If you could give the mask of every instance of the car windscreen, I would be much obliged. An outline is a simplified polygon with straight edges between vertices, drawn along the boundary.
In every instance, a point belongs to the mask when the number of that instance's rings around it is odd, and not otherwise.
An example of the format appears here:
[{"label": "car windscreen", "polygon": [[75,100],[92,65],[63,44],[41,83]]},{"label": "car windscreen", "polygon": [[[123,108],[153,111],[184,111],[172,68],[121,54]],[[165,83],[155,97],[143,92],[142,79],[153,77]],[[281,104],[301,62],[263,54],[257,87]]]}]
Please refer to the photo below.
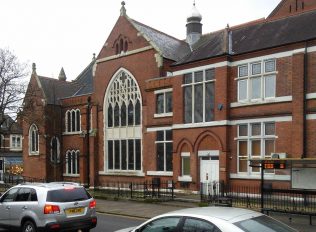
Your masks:
[{"label": "car windscreen", "polygon": [[242,229],[246,232],[297,232],[296,230],[292,229],[284,224],[266,216],[260,216],[258,217],[252,218],[234,223],[236,226]]},{"label": "car windscreen", "polygon": [[84,189],[86,188],[65,188],[63,189],[51,190],[47,192],[47,197],[46,201],[49,202],[67,202],[80,201],[87,200],[91,198],[90,194]]}]

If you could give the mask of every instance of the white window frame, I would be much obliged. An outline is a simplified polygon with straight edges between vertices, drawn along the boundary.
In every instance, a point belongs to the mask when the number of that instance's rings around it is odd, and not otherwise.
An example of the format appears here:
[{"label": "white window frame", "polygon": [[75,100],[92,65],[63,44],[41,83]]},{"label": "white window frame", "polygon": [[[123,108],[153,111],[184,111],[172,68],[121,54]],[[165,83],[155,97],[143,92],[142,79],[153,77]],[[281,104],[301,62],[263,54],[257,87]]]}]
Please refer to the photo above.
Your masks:
[{"label": "white window frame", "polygon": [[[35,155],[39,155],[39,132],[38,127],[34,124],[33,123],[30,127],[29,132],[29,155],[31,156]],[[33,138],[33,136],[32,135],[34,131],[35,132],[37,133],[37,137],[35,142],[37,145],[36,144],[37,150],[32,150]]]},{"label": "white window frame", "polygon": [[[239,169],[239,163],[240,157],[246,158],[247,159],[254,158],[258,158],[262,159],[271,157],[265,155],[265,141],[268,140],[274,140],[274,146],[275,146],[277,138],[276,133],[276,129],[274,135],[266,135],[265,132],[265,125],[270,123],[274,123],[274,127],[276,128],[276,122],[272,121],[268,121],[266,122],[255,122],[238,124],[237,127],[237,137],[234,139],[237,140],[237,173],[240,174],[252,175],[256,175],[260,174],[260,170],[259,172],[254,172],[251,167],[249,167],[250,162],[248,160],[247,163],[247,171],[245,172],[240,172]],[[256,141],[254,140],[260,140],[260,155],[258,156],[252,156],[252,141]],[[247,142],[247,156],[240,156],[239,153],[239,142],[240,142],[243,141]],[[252,131],[252,125],[254,124],[260,124],[260,135],[255,135],[253,136],[251,135]],[[241,125],[247,125],[247,136],[240,136],[239,133],[239,129]],[[274,172],[269,172],[269,174],[274,174]]]},{"label": "white window frame", "polygon": [[[65,133],[68,134],[76,134],[81,133],[81,114],[80,109],[70,109],[72,110],[67,110],[65,114]],[[73,117],[72,116],[73,112],[75,113],[74,122],[74,128],[72,128],[73,121]],[[79,112],[79,119],[77,117],[77,113]],[[71,127],[69,129],[68,124],[68,123],[70,122],[69,126]],[[79,120],[79,129],[78,126],[78,122],[77,121]],[[70,113],[70,115],[67,114]]]},{"label": "white window frame", "polygon": [[[66,153],[65,172],[64,176],[79,176],[80,174],[80,164],[79,166],[80,158],[80,151],[78,150],[68,150]],[[76,170],[77,168],[76,173],[73,169],[73,162],[72,155],[75,155],[75,161],[74,159]],[[68,166],[70,163],[70,171],[68,167]]]},{"label": "white window frame", "polygon": [[189,159],[189,161],[191,156],[190,152],[181,152],[181,176],[178,177],[178,181],[185,182],[192,182],[191,169],[191,161],[190,164],[190,174],[188,175],[184,175],[183,171],[184,163],[184,158]]},{"label": "white window frame", "polygon": [[[104,151],[104,173],[108,174],[127,173],[133,175],[139,175],[143,172],[142,162],[143,158],[142,145],[142,98],[140,88],[138,83],[134,76],[127,70],[121,67],[113,76],[109,84],[105,93],[103,109],[104,115]],[[134,169],[130,169],[127,167],[127,170],[121,169],[115,169],[115,162],[110,170],[109,159],[110,161],[108,141],[113,140],[120,140],[120,167],[122,167],[121,152],[121,140],[134,140]],[[128,119],[128,113],[127,111],[125,126],[121,126],[121,118],[119,118],[119,126],[115,126],[115,117],[114,108],[117,103],[121,107],[124,102],[127,110],[131,101],[133,108],[133,124],[129,124]],[[136,156],[136,140],[140,140],[140,163],[137,163]],[[108,126],[108,111],[109,107],[112,107],[112,125]],[[135,112],[137,107],[139,103],[139,122],[136,122],[136,116]],[[139,165],[140,169],[136,169]],[[113,159],[115,156],[113,152]],[[127,159],[127,164],[128,166],[128,157]]]},{"label": "white window frame", "polygon": [[[278,73],[276,69],[276,59],[268,59],[266,60],[259,60],[254,62],[243,64],[237,66],[238,74],[237,78],[234,80],[237,80],[237,96],[238,102],[245,103],[250,102],[248,103],[257,102],[263,102],[267,100],[274,99],[276,98],[276,84],[277,80],[276,77]],[[266,97],[266,78],[271,76],[274,76],[274,92],[273,96]],[[260,96],[257,98],[252,98],[252,81],[256,78],[260,78]],[[241,81],[246,81],[246,89],[247,93],[245,99],[240,99],[240,85]],[[273,61],[274,63],[274,71],[266,72],[265,67],[266,63],[270,62]],[[255,74],[253,74],[253,65],[259,64],[260,63],[261,64],[260,68],[261,73]],[[241,76],[240,69],[242,67],[246,67],[247,65],[248,71],[248,72],[246,76]]]},{"label": "white window frame", "polygon": [[[22,150],[22,135],[12,134],[10,136],[10,150]],[[19,143],[19,147],[17,143],[17,142],[18,138],[20,142]]]},{"label": "white window frame", "polygon": [[[189,72],[184,74],[184,76],[187,74],[191,74],[192,75],[192,82],[191,83],[184,83],[181,85],[184,90],[185,87],[188,87],[191,86],[191,88],[192,94],[191,97],[192,97],[192,115],[191,114],[192,122],[184,122],[185,124],[204,123],[209,121],[206,121],[205,112],[206,112],[206,100],[205,100],[206,91],[206,85],[207,83],[214,83],[214,104],[215,104],[215,83],[216,83],[216,74],[215,73],[216,72],[216,69],[215,68],[203,69],[202,70],[196,70],[194,72]],[[195,88],[194,88],[196,85],[201,85],[202,84],[203,88],[202,100],[203,100],[203,118],[201,122],[196,122],[194,114],[195,114],[195,99],[194,99],[194,96],[195,96]],[[206,80],[206,71],[208,71],[208,70],[214,70],[214,78],[212,80]],[[198,82],[195,81],[195,73],[203,72],[203,80]],[[215,117],[215,110],[214,110],[213,117]],[[215,105],[214,105],[214,109],[215,109]],[[214,121],[214,119],[210,121]],[[182,77],[185,78],[185,77]]]},{"label": "white window frame", "polygon": [[[163,132],[163,140],[161,140],[157,141],[157,139],[155,140],[156,150],[156,155],[157,165],[156,165],[158,168],[158,161],[157,156],[158,158],[157,149],[158,151],[157,146],[157,144],[163,144],[164,146],[164,167],[163,169],[165,170],[158,170],[156,171],[163,172],[171,172],[174,170],[168,171],[167,168],[167,164],[166,160],[167,156],[167,144],[170,143],[173,145],[173,140],[166,140],[166,133],[167,131],[171,131],[172,134],[174,132],[171,130],[160,130],[162,131],[158,131],[155,133],[162,132]],[[173,155],[172,153],[171,156]],[[173,170],[173,167],[172,168]]]},{"label": "white window frame", "polygon": [[[164,100],[163,104],[164,112],[162,113],[158,113],[156,110],[156,113],[154,115],[155,118],[162,117],[169,117],[173,116],[173,104],[172,107],[172,111],[170,112],[166,112],[166,93],[171,93],[172,95],[173,90],[172,88],[168,88],[168,89],[157,90],[153,93],[155,94],[156,108],[157,110],[157,103],[158,105],[157,99],[157,95],[159,94],[163,94],[163,100]],[[173,103],[173,99],[172,100],[172,105]],[[171,97],[173,98],[173,96]]]}]

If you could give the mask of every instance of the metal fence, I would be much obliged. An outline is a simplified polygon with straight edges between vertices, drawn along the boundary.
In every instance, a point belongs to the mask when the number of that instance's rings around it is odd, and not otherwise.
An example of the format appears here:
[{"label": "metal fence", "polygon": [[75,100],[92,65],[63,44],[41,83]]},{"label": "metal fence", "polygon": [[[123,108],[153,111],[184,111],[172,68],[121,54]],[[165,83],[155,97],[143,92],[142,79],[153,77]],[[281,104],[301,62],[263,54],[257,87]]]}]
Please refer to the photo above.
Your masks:
[{"label": "metal fence", "polygon": [[98,196],[109,197],[119,198],[138,199],[136,198],[146,199],[169,200],[174,198],[174,183],[169,181],[165,182],[151,181],[146,181],[142,182],[108,182],[104,184],[98,188],[94,189],[94,194]]},{"label": "metal fence", "polygon": [[221,182],[214,182],[212,183],[201,183],[200,193],[201,193],[201,202],[208,202],[215,205],[221,205],[242,207],[258,209],[265,212],[271,211],[316,216],[316,191],[310,191],[298,189],[273,189],[272,186],[264,186],[262,194],[260,187],[225,184]]}]

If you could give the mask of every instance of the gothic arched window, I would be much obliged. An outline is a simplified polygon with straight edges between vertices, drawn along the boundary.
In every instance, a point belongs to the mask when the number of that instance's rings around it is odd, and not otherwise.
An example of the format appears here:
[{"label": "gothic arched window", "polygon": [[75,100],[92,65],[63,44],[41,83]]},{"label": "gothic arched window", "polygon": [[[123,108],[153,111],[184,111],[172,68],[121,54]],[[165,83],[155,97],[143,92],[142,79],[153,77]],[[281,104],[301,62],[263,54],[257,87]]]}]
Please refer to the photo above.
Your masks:
[{"label": "gothic arched window", "polygon": [[80,173],[79,166],[79,160],[80,152],[78,149],[77,151],[73,150],[68,150],[66,153],[66,161],[65,166],[66,174],[71,175],[78,175]]},{"label": "gothic arched window", "polygon": [[29,154],[32,155],[38,155],[39,153],[39,134],[37,126],[34,124],[30,126],[29,133]]},{"label": "gothic arched window", "polygon": [[65,115],[65,131],[68,132],[80,132],[81,130],[81,121],[80,110],[78,109],[71,109],[73,110],[68,110]]},{"label": "gothic arched window", "polygon": [[53,164],[57,164],[60,163],[60,145],[59,140],[58,138],[54,136],[51,140],[51,161]]},{"label": "gothic arched window", "polygon": [[116,171],[133,171],[137,172],[141,171],[141,163],[142,159],[141,148],[141,140],[142,136],[141,127],[141,95],[139,87],[133,76],[126,71],[120,70],[113,78],[106,92],[104,106],[105,128],[105,169],[110,172]]}]

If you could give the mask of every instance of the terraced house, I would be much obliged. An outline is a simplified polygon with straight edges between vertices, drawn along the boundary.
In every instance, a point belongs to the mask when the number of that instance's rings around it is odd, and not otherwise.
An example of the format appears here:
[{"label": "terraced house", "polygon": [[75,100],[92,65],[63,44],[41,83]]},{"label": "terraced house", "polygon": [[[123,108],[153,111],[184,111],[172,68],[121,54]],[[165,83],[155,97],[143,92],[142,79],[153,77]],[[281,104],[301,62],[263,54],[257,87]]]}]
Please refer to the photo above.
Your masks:
[{"label": "terraced house", "polygon": [[[212,32],[203,32],[202,17],[194,4],[191,14],[183,24],[187,29],[186,40],[179,40],[129,17],[123,2],[117,22],[99,53],[74,81],[68,82],[62,69],[58,79],[43,77],[37,74],[35,64],[24,104],[34,106],[33,115],[23,122],[23,143],[24,175],[32,177],[43,177],[49,180],[69,180],[99,186],[109,181],[139,181],[157,178],[161,180],[173,180],[179,189],[199,190],[200,183],[218,181],[259,185],[260,169],[249,165],[249,158],[269,158],[275,153],[288,158],[316,158],[316,23],[316,0],[283,0],[267,18]],[[265,177],[278,185],[291,186],[291,172],[284,170],[271,170]]]}]

